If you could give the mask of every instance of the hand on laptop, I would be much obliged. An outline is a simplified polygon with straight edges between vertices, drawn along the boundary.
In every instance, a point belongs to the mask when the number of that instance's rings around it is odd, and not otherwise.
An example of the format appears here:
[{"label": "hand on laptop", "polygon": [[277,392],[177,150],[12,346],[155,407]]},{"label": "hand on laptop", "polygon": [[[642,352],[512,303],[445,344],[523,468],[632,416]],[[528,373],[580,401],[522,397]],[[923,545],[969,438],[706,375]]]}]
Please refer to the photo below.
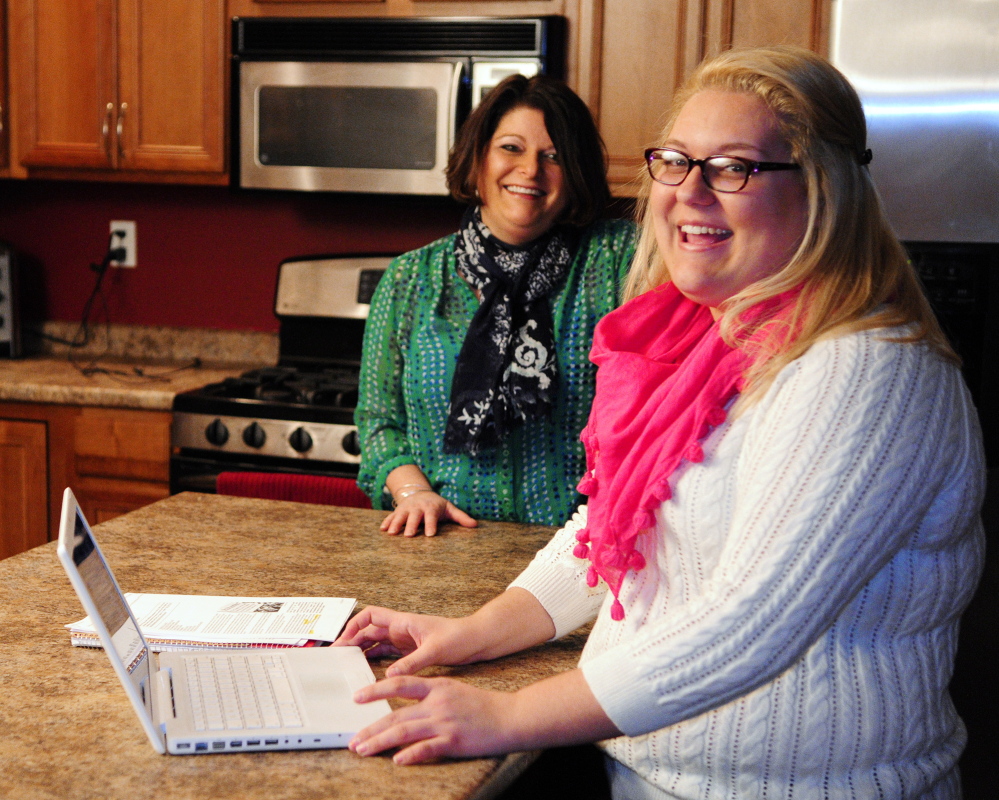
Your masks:
[{"label": "hand on laptop", "polygon": [[449,757],[481,757],[517,751],[578,744],[617,736],[621,733],[605,713],[588,687],[581,670],[577,668],[511,693],[480,689],[455,679],[406,676],[387,679],[360,689],[354,696],[358,702],[399,698],[416,700],[380,718],[357,733],[347,746],[356,754],[368,756],[399,747],[392,759],[396,764],[408,765]]},{"label": "hand on laptop", "polygon": [[378,607],[367,607],[349,620],[343,632],[333,645],[351,645],[361,647],[369,658],[402,656],[385,671],[387,677],[413,674],[428,666],[468,664],[497,658],[549,640],[556,634],[554,624],[542,605],[531,593],[519,588],[513,588],[496,597],[469,617],[455,618],[405,613]]},{"label": "hand on laptop", "polygon": [[399,764],[412,764],[443,757],[466,757],[492,755],[524,749],[592,741],[619,733],[595,700],[578,669],[511,693],[482,690],[451,678],[419,678],[412,674],[429,665],[457,665],[489,660],[545,642],[555,635],[554,623],[539,601],[526,590],[512,587],[470,616],[458,619],[403,613],[375,607],[365,608],[349,622],[335,645],[356,645],[365,650],[369,657],[402,656],[386,670],[386,679],[359,689],[353,698],[360,704],[394,697],[418,701],[398,709],[358,732],[348,746],[358,755],[373,755],[391,748],[401,748],[392,759]]},{"label": "hand on laptop", "polygon": [[470,618],[453,619],[444,617],[397,612],[384,608],[368,606],[349,620],[341,636],[334,642],[334,646],[359,646],[369,659],[388,656],[401,658],[387,668],[386,675],[390,677],[415,673],[427,666],[465,664],[480,660],[477,647],[467,630]]}]

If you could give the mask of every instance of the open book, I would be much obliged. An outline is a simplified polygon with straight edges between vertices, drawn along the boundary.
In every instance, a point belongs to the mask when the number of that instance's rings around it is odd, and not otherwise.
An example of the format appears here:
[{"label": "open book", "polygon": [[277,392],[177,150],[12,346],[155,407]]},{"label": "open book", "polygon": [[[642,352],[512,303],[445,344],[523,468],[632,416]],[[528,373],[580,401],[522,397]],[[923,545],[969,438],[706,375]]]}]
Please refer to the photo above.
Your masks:
[{"label": "open book", "polygon": [[[356,606],[354,598],[302,597],[236,597],[127,593],[126,598],[151,649],[157,652],[191,649],[219,648],[300,647],[331,642],[337,637]],[[72,644],[76,646],[101,647],[100,640],[88,616],[80,621],[66,625],[70,632]]]}]

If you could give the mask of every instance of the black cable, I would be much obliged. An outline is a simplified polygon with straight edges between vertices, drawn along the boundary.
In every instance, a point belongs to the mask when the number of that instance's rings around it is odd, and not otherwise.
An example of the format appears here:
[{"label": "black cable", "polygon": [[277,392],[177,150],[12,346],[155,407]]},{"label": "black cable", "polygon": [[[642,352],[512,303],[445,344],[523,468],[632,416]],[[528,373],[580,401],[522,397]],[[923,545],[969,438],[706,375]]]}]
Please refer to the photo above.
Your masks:
[{"label": "black cable", "polygon": [[[68,361],[83,374],[88,375],[87,370],[95,368],[98,361],[107,355],[110,345],[110,325],[109,314],[106,299],[102,290],[103,281],[112,260],[116,260],[119,249],[113,248],[115,235],[113,231],[109,236],[107,250],[100,264],[91,263],[89,268],[97,273],[97,278],[89,296],[85,302],[81,315],[81,320],[77,331],[69,343]],[[100,299],[104,314],[106,333],[104,353],[92,359],[90,367],[84,367],[79,364],[74,357],[74,350],[81,348],[89,344],[92,338],[91,317],[94,302]]]},{"label": "black cable", "polygon": [[[102,290],[103,280],[112,261],[123,261],[126,255],[125,247],[113,247],[115,236],[123,236],[122,232],[112,232],[109,236],[107,251],[99,264],[91,263],[89,268],[97,273],[97,278],[90,294],[84,304],[79,327],[71,340],[62,340],[57,337],[45,337],[69,345],[68,360],[81,374],[87,377],[98,374],[102,374],[124,383],[135,382],[169,382],[169,375],[177,372],[200,367],[202,362],[196,356],[190,364],[153,373],[148,372],[139,367],[134,367],[130,370],[114,369],[99,366],[99,361],[107,356],[110,349],[111,334],[109,313],[106,298]],[[90,359],[90,363],[84,366],[74,358],[74,350],[84,347],[92,341],[91,315],[94,303],[98,298],[102,304],[105,329],[105,347],[103,353]]]}]

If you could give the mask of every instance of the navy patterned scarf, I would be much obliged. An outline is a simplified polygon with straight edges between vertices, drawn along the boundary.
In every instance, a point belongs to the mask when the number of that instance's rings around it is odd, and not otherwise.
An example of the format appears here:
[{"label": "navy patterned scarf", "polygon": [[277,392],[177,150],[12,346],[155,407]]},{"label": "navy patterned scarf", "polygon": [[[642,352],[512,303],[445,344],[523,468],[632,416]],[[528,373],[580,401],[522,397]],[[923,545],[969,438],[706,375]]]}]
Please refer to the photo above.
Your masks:
[{"label": "navy patterned scarf", "polygon": [[476,455],[484,449],[496,446],[512,426],[549,415],[558,390],[558,369],[549,294],[564,281],[579,241],[578,231],[560,225],[524,247],[513,247],[497,240],[484,225],[478,208],[470,208],[465,214],[456,241],[457,272],[476,291],[481,303],[471,322],[459,355],[451,389],[449,417],[444,436],[444,452]]}]

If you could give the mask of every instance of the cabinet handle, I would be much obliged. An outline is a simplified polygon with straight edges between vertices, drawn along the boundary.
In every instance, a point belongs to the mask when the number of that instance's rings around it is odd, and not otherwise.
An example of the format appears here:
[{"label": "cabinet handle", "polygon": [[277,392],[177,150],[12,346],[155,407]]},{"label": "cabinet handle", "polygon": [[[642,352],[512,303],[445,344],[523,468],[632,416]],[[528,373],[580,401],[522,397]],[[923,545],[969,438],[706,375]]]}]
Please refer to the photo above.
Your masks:
[{"label": "cabinet handle", "polygon": [[0,104],[0,135],[2,135],[3,131],[3,113],[2,104]]},{"label": "cabinet handle", "polygon": [[105,150],[110,158],[111,151],[109,138],[111,118],[114,110],[114,105],[110,101],[106,106],[106,111],[104,121],[102,125],[102,138]]},{"label": "cabinet handle", "polygon": [[118,150],[121,157],[124,157],[125,153],[123,138],[123,134],[125,117],[128,107],[126,102],[122,102],[119,108],[119,112],[116,129]]}]

